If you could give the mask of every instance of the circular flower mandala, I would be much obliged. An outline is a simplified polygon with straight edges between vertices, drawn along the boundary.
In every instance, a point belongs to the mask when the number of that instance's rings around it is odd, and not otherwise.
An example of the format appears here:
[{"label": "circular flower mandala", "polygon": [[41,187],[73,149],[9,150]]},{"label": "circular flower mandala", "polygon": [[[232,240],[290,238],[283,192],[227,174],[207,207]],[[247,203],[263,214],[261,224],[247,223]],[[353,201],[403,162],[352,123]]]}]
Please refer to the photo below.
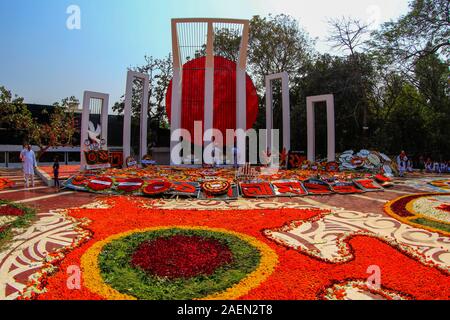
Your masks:
[{"label": "circular flower mandala", "polygon": [[252,237],[223,229],[216,229],[204,227],[163,227],[132,231],[112,236],[105,240],[95,243],[84,255],[81,260],[83,271],[90,276],[84,279],[84,284],[92,291],[108,299],[144,299],[148,300],[159,299],[165,300],[206,299],[229,299],[238,298],[257,286],[272,273],[277,263],[277,256],[271,248]]},{"label": "circular flower mandala", "polygon": [[183,278],[188,278],[199,275],[211,275],[220,267],[231,263],[233,259],[233,254],[228,246],[215,239],[198,236],[176,235],[168,237],[162,237],[142,243],[133,254],[131,258],[131,265],[141,269],[151,276],[166,277],[170,279]]},{"label": "circular flower mandala", "polygon": [[417,194],[404,196],[393,200],[389,202],[385,205],[385,212],[397,219],[405,223],[432,231],[439,232],[450,236],[450,194],[446,193],[427,193],[425,194]]}]

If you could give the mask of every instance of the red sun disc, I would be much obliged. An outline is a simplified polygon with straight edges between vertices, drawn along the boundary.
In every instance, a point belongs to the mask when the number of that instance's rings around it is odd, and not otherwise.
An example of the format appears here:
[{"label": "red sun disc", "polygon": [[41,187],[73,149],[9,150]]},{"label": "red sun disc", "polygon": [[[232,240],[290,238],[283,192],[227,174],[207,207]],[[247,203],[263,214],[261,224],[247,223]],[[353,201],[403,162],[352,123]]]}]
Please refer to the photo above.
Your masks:
[{"label": "red sun disc", "polygon": [[[223,57],[214,56],[214,105],[213,116],[214,114],[213,126],[222,132],[223,138],[226,141],[226,129],[236,129],[236,71],[237,67],[236,63]],[[194,121],[204,121],[205,66],[206,60],[205,56],[189,61],[183,65],[183,79],[181,128],[188,130],[193,138],[194,132]],[[246,83],[247,129],[251,128],[256,120],[258,111],[258,96],[254,85],[250,77],[246,74]],[[172,82],[171,80],[166,93],[166,107],[169,120],[171,115]]]}]

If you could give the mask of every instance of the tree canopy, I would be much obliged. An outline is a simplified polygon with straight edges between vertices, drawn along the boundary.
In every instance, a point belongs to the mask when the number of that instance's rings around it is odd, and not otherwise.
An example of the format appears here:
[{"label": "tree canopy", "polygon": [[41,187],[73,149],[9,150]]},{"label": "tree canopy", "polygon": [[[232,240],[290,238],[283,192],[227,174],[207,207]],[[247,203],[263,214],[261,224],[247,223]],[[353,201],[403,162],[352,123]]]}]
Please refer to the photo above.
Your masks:
[{"label": "tree canopy", "polygon": [[75,134],[79,131],[78,127],[75,123],[75,117],[72,105],[78,105],[78,101],[74,96],[65,98],[58,102],[54,103],[53,107],[50,113],[44,110],[43,112],[48,114],[49,121],[46,123],[40,123],[37,119],[33,117],[31,112],[26,105],[23,98],[11,95],[13,94],[4,87],[0,85],[0,127],[4,129],[11,129],[18,131],[24,142],[39,146],[38,159],[50,148],[73,146]]}]

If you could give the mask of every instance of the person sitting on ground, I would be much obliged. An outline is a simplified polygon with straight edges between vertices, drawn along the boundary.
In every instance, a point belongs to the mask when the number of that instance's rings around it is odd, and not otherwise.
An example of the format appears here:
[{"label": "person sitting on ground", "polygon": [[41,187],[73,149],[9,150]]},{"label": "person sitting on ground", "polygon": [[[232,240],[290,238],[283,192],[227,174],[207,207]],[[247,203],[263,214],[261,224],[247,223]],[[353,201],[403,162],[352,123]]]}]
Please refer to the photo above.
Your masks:
[{"label": "person sitting on ground", "polygon": [[407,172],[412,173],[413,171],[413,164],[411,160],[408,160],[407,163]]},{"label": "person sitting on ground", "polygon": [[59,160],[58,156],[55,156],[54,160],[53,169],[53,173],[54,185],[57,192],[59,192],[60,187],[59,176],[59,169],[60,167]]},{"label": "person sitting on ground", "polygon": [[433,172],[439,174],[440,172],[440,165],[438,161],[435,161],[433,165]]}]

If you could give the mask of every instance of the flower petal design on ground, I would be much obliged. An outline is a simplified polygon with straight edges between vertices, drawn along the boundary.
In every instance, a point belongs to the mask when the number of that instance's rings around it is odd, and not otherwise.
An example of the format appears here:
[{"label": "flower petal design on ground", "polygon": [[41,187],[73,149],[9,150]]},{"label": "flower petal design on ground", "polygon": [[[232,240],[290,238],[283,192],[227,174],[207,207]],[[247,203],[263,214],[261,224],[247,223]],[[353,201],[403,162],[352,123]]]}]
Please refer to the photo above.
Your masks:
[{"label": "flower petal design on ground", "polygon": [[397,181],[397,184],[403,185],[409,187],[425,192],[433,192],[435,193],[450,192],[450,188],[447,188],[447,184],[450,183],[450,180],[443,180],[436,177],[419,177],[405,180]]},{"label": "flower petal design on ground", "polygon": [[[211,233],[222,233],[228,236],[236,237],[248,243],[259,251],[261,257],[257,268],[236,284],[222,292],[214,293],[203,298],[208,299],[235,299],[247,293],[254,288],[267,279],[274,270],[278,261],[277,255],[270,247],[256,239],[247,235],[219,228],[176,226],[169,226],[167,227],[161,227],[133,230],[111,236],[104,240],[95,243],[81,258],[81,265],[84,272],[89,276],[84,277],[84,285],[91,291],[107,299],[116,300],[136,300],[135,296],[131,294],[125,294],[121,292],[105,282],[99,267],[99,256],[108,244],[132,235],[139,233],[167,231],[179,229],[185,231],[207,231]],[[133,284],[127,283],[127,288]],[[107,254],[111,253],[110,247]],[[204,281],[212,281],[205,278]]]},{"label": "flower petal design on ground", "polygon": [[0,177],[0,190],[2,190],[8,188],[13,187],[15,183],[11,180],[7,178],[4,178]]},{"label": "flower petal design on ground", "polygon": [[156,239],[148,240],[142,243],[136,248],[131,257],[131,265],[135,268],[141,269],[150,276],[165,277],[169,279],[189,278],[201,275],[211,275],[220,267],[230,264],[233,260],[233,254],[227,246],[216,239],[203,236],[193,235],[182,235],[176,234],[171,236],[160,236]]},{"label": "flower petal design on ground", "polygon": [[445,235],[450,236],[450,212],[445,210],[446,206],[450,204],[450,193],[426,193],[422,194],[417,194],[402,196],[386,203],[384,211],[391,216],[404,223],[433,232],[437,232]]},{"label": "flower petal design on ground", "polygon": [[[50,271],[52,264],[63,257],[60,253],[63,248],[69,247],[80,241],[86,235],[84,230],[78,229],[75,220],[65,217],[62,212],[54,211],[37,214],[37,221],[20,235],[15,236],[10,244],[8,250],[0,253],[0,300],[5,299],[10,300],[15,299],[20,296],[25,289],[29,289],[26,295],[30,296],[39,291],[40,283],[39,279],[43,273]],[[30,275],[34,280],[30,282]]]},{"label": "flower petal design on ground", "polygon": [[367,283],[361,280],[346,280],[346,281],[335,283],[330,286],[318,295],[325,300],[407,300],[411,299],[411,296],[398,292],[380,287],[381,288],[370,288]]},{"label": "flower petal design on ground", "polygon": [[353,252],[347,241],[358,235],[364,235],[377,238],[397,248],[425,264],[435,265],[442,270],[450,272],[450,238],[421,229],[414,228],[395,219],[381,214],[342,210],[333,210],[331,214],[321,217],[315,217],[307,221],[298,221],[276,229],[265,230],[265,235],[278,243],[307,254],[319,259],[333,263],[344,263],[354,258]]},{"label": "flower petal design on ground", "polygon": [[[285,201],[268,201],[266,209],[264,201],[246,201],[242,207],[223,204],[216,207],[208,201],[201,205],[193,201],[181,202],[190,206],[181,208],[173,202],[169,202],[171,210],[159,206],[158,201],[120,196],[121,197],[103,197],[102,200],[109,209],[93,208],[79,208],[67,210],[68,214],[76,219],[85,218],[91,221],[88,227],[93,233],[92,239],[66,255],[56,266],[59,270],[40,279],[45,286],[45,292],[35,298],[55,300],[106,299],[89,289],[82,280],[80,290],[73,290],[67,287],[67,269],[72,266],[81,266],[80,259],[95,245],[113,235],[144,228],[155,228],[181,226],[224,229],[249,236],[264,244],[277,254],[278,262],[273,271],[257,286],[239,296],[239,299],[262,300],[323,299],[320,293],[333,284],[340,283],[353,279],[367,279],[367,266],[378,265],[382,273],[382,287],[397,293],[403,293],[413,299],[447,299],[450,295],[450,278],[447,272],[437,268],[435,264],[426,264],[417,260],[420,253],[414,254],[399,249],[395,245],[370,234],[357,233],[346,239],[351,252],[351,258],[343,263],[332,263],[308,254],[303,254],[269,240],[261,231],[265,229],[273,230],[292,221],[299,221],[300,225],[314,218],[318,221],[330,216],[330,211],[320,208],[331,208],[318,202],[309,204],[318,207],[312,208],[289,199]],[[232,292],[225,292],[225,297],[208,297],[225,299],[237,296]],[[92,280],[92,275],[81,268],[82,275]],[[259,282],[249,278],[249,285]],[[316,230],[320,240],[321,227]],[[289,204],[297,205],[289,209]],[[408,244],[406,248],[415,248]]]},{"label": "flower petal design on ground", "polygon": [[438,188],[444,189],[450,191],[450,179],[444,179],[440,180],[434,180],[428,183],[431,185]]}]

